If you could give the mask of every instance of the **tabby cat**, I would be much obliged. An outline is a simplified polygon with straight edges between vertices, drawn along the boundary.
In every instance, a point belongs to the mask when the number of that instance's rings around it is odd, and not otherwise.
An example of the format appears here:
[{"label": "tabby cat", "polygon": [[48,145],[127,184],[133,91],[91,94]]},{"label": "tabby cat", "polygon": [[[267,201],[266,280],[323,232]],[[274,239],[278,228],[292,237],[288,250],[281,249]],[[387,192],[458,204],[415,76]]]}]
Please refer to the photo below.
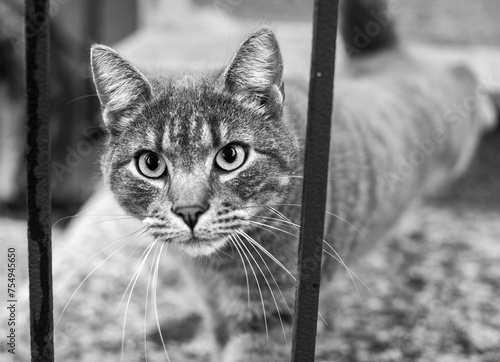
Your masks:
[{"label": "tabby cat", "polygon": [[[251,33],[243,42],[227,67],[219,71],[170,77],[142,72],[109,47],[94,44],[91,55],[94,80],[102,106],[103,116],[109,135],[102,168],[105,179],[123,209],[143,222],[154,240],[172,245],[192,256],[189,267],[211,312],[220,353],[213,361],[236,362],[288,361],[291,353],[283,335],[290,338],[295,287],[294,273],[297,255],[297,226],[290,221],[300,219],[302,159],[306,112],[306,86],[297,82],[287,80],[286,95],[283,79],[283,65],[277,40],[272,30],[264,26]],[[324,249],[336,257],[324,257],[324,275],[329,278],[342,258],[352,260],[384,236],[413,201],[459,174],[467,166],[481,133],[493,121],[492,106],[472,74],[465,67],[430,64],[408,56],[395,34],[392,21],[378,27],[380,31],[371,38],[362,31],[369,22],[381,18],[392,20],[385,1],[352,0],[343,4],[343,33],[350,58],[346,67],[337,73],[332,124],[326,227],[327,241]]]}]

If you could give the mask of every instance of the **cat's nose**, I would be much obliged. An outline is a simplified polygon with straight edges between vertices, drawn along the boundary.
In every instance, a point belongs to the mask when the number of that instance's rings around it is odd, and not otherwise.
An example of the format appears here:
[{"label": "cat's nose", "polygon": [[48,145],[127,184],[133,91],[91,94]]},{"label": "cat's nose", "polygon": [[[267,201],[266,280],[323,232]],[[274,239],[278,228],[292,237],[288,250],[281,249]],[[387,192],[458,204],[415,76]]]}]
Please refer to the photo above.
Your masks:
[{"label": "cat's nose", "polygon": [[176,215],[180,216],[188,226],[193,230],[199,218],[208,208],[208,206],[197,205],[195,206],[187,206],[174,208],[173,211]]}]

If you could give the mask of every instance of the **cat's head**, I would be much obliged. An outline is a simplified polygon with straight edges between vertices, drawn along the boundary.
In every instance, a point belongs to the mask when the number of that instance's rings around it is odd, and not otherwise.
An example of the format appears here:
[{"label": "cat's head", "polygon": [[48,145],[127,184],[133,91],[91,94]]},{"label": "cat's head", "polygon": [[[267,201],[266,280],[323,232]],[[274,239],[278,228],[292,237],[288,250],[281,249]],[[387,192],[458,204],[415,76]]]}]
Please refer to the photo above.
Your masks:
[{"label": "cat's head", "polygon": [[283,114],[284,90],[282,78],[282,61],[277,41],[272,31],[264,26],[248,36],[225,69],[212,74],[198,75],[185,75],[171,78],[147,77],[115,51],[103,45],[94,45],[91,53],[94,81],[102,105],[103,117],[110,135],[103,161],[103,173],[120,205],[129,213],[142,220],[151,233],[161,240],[183,245],[185,250],[195,255],[208,254],[224,246],[229,235],[248,228],[250,220],[269,206],[280,202],[289,191],[297,160],[297,143]]}]

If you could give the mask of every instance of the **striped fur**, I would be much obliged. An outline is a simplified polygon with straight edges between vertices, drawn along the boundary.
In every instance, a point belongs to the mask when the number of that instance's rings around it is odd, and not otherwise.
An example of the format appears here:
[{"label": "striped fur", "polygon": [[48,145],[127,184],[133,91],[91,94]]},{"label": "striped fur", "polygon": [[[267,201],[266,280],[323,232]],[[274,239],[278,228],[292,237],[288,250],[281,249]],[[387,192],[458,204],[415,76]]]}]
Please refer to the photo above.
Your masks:
[{"label": "striped fur", "polygon": [[[191,245],[189,252],[205,254],[215,251],[208,245],[227,238],[229,228],[249,229],[247,219],[261,212],[266,206],[278,203],[290,192],[291,178],[282,176],[295,174],[298,168],[297,141],[282,117],[281,70],[272,75],[272,69],[258,69],[259,65],[253,65],[256,76],[248,81],[256,84],[245,84],[242,75],[248,71],[246,58],[257,48],[254,42],[258,39],[260,47],[269,47],[268,52],[262,55],[267,60],[279,51],[274,35],[269,29],[263,28],[251,35],[225,71],[197,76],[183,75],[173,79],[147,79],[124,59],[108,48],[96,45],[92,50],[94,77],[105,117],[111,136],[107,154],[104,158],[103,171],[120,203],[126,210],[145,221],[155,235],[175,243]],[[172,210],[195,189],[199,189],[198,197],[191,200],[193,205],[207,199],[211,207],[200,219],[192,235],[191,231]],[[160,180],[153,180],[142,177],[136,169],[137,154],[145,150],[151,150],[163,156],[167,163],[168,176]],[[233,172],[225,172],[214,167],[214,158],[221,148],[235,142],[249,147],[245,165]],[[276,58],[277,64],[281,64],[281,58]],[[129,84],[124,84],[126,78],[131,80]],[[111,83],[116,77],[116,84]]]},{"label": "striped fur", "polygon": [[[141,219],[154,236],[193,255],[211,255],[219,250],[225,252],[217,257],[196,258],[191,266],[191,271],[199,283],[200,291],[211,309],[220,352],[213,361],[284,361],[290,358],[281,332],[290,335],[295,282],[284,269],[295,270],[298,238],[288,236],[297,230],[285,220],[299,221],[301,196],[302,150],[299,140],[305,137],[306,87],[290,82],[284,103],[281,60],[278,44],[271,29],[264,27],[249,35],[227,67],[219,72],[166,78],[144,75],[113,51],[101,46],[93,47],[94,78],[110,133],[107,150],[103,160],[103,173],[121,206],[129,213]],[[391,37],[373,43],[364,57],[357,53],[336,81],[329,175],[328,211],[335,216],[327,216],[327,239],[343,257],[355,258],[385,235],[413,201],[459,174],[470,159],[482,131],[492,116],[490,100],[470,73],[461,66],[447,67],[423,62],[409,57],[398,45],[389,26],[382,35]],[[214,163],[217,153],[231,142],[244,145],[248,152],[244,166],[232,172],[221,171]],[[145,150],[155,152],[165,160],[168,172],[159,179],[146,179],[137,169],[137,156]],[[192,231],[174,211],[177,205],[209,205]],[[247,272],[242,265],[242,261],[263,271],[249,280],[249,294],[247,298]],[[258,253],[261,247],[279,259],[281,264],[263,261]],[[336,261],[325,259],[325,274],[335,269]],[[369,3],[360,0],[353,5],[361,12]],[[274,280],[282,289],[278,294]],[[266,327],[270,336],[267,342]]]}]

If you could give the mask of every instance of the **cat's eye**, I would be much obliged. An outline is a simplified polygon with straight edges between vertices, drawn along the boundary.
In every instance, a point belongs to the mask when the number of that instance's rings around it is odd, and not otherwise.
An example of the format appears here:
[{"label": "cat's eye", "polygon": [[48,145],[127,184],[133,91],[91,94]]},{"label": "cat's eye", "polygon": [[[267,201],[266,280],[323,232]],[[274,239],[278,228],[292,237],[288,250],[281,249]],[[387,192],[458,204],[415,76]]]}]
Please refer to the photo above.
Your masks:
[{"label": "cat's eye", "polygon": [[242,166],[246,159],[246,152],[245,148],[240,145],[234,144],[230,144],[221,149],[217,154],[215,160],[216,165],[221,169],[225,171],[233,171],[237,169]]},{"label": "cat's eye", "polygon": [[153,152],[143,152],[137,160],[137,167],[140,173],[144,176],[150,178],[158,178],[164,175],[166,171],[166,163],[162,157],[157,154]]}]

